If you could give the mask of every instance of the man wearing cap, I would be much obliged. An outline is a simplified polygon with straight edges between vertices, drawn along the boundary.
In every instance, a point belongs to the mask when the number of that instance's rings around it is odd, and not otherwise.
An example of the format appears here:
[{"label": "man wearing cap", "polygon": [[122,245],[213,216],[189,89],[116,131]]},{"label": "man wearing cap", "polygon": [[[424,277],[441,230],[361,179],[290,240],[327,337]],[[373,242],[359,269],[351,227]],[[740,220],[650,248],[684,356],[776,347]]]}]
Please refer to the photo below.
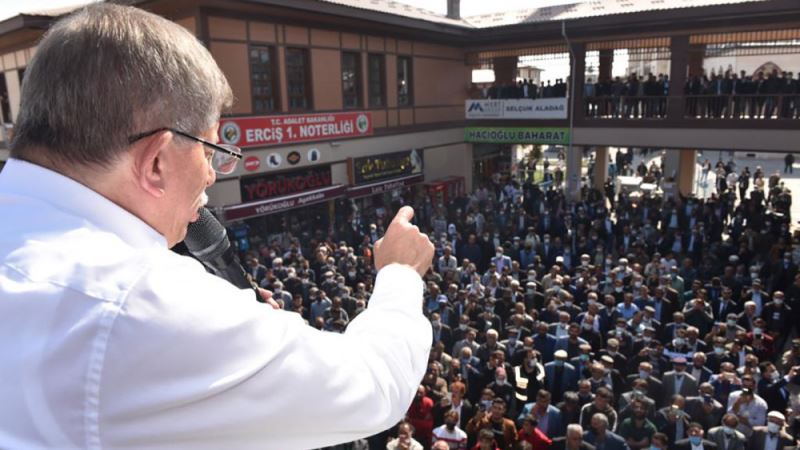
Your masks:
[{"label": "man wearing cap", "polygon": [[785,432],[784,428],[786,421],[784,415],[777,411],[771,411],[767,417],[767,425],[754,427],[752,435],[750,438],[749,450],[783,450],[787,448],[795,448],[795,442],[791,435]]},{"label": "man wearing cap", "polygon": [[545,385],[547,390],[553,394],[553,402],[557,403],[561,401],[564,391],[577,389],[578,374],[574,366],[567,362],[568,353],[564,350],[557,350],[554,355],[554,361],[545,364]]},{"label": "man wearing cap", "polygon": [[675,394],[679,394],[685,397],[693,396],[697,394],[697,380],[691,375],[686,373],[687,359],[681,356],[672,358],[673,370],[665,373],[662,379],[664,390],[664,397],[668,399]]}]

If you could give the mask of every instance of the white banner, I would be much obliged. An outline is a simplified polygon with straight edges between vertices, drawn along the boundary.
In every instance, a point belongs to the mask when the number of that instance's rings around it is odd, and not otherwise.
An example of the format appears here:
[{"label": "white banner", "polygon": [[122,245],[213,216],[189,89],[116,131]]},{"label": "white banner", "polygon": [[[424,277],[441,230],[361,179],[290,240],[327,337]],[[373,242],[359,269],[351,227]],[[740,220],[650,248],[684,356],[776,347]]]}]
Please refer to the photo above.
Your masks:
[{"label": "white banner", "polygon": [[547,98],[545,99],[513,99],[491,100],[466,100],[465,105],[466,119],[567,119],[567,98]]}]

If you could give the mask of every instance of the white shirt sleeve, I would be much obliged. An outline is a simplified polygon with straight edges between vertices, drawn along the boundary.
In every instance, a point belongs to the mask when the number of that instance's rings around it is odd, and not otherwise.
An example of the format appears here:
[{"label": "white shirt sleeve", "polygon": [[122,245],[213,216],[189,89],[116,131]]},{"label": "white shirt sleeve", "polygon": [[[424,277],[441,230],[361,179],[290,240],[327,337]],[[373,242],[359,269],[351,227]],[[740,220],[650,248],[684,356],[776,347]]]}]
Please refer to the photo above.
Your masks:
[{"label": "white shirt sleeve", "polygon": [[307,449],[351,441],[389,428],[404,416],[425,370],[432,337],[431,326],[421,313],[422,281],[418,274],[407,266],[391,265],[380,270],[368,309],[350,323],[345,334],[320,332],[306,325],[298,314],[272,309],[254,301],[252,291],[240,290],[202,271],[199,265],[185,258],[170,258],[170,263],[147,272],[133,288],[110,329],[101,377],[99,396],[99,428],[103,447],[122,449]]}]

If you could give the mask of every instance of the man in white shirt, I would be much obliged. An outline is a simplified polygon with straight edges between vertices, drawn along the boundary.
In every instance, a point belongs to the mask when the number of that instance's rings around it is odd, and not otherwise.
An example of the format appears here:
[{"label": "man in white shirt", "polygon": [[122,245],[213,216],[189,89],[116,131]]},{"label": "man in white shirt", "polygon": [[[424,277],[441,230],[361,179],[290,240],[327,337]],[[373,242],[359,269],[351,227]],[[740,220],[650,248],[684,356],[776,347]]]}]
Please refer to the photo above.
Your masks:
[{"label": "man in white shirt", "polygon": [[[256,303],[252,290],[243,290],[207,273],[199,262],[167,250],[184,239],[188,224],[196,218],[217,173],[230,174],[241,156],[235,147],[216,145],[219,114],[232,103],[231,89],[209,52],[182,26],[136,8],[104,3],[90,5],[52,26],[28,66],[10,159],[0,176],[0,316],[9,318],[0,329],[0,399],[0,448],[27,449],[221,449],[300,449],[321,447],[349,441],[387,429],[403,417],[425,372],[432,335],[430,324],[421,313],[422,280],[434,254],[430,240],[409,223],[414,211],[402,208],[375,249],[376,284],[368,309],[351,322],[344,334],[323,333],[307,326],[299,315]],[[263,299],[271,302],[269,291],[259,291]]]},{"label": "man in white shirt", "polygon": [[440,442],[445,442],[448,446],[450,450],[466,450],[467,446],[467,434],[458,426],[459,418],[458,412],[454,410],[449,410],[444,416],[445,424],[438,427],[433,430],[433,443]]}]

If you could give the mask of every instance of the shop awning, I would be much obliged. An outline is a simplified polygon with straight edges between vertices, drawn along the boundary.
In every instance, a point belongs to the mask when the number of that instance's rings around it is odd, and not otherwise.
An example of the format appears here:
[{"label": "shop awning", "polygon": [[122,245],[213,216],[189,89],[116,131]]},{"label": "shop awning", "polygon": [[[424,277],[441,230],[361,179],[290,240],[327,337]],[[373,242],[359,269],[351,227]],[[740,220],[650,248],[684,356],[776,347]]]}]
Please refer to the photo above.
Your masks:
[{"label": "shop awning", "polygon": [[413,175],[386,180],[379,182],[367,184],[351,187],[347,189],[347,196],[351,198],[356,198],[379,194],[401,188],[407,186],[419,183],[424,181],[424,174],[415,174]]},{"label": "shop awning", "polygon": [[344,185],[338,184],[337,185],[311,190],[296,194],[254,202],[235,205],[224,207],[223,210],[225,221],[231,221],[240,220],[281,212],[300,207],[319,203],[340,197],[344,194],[346,189]]}]

